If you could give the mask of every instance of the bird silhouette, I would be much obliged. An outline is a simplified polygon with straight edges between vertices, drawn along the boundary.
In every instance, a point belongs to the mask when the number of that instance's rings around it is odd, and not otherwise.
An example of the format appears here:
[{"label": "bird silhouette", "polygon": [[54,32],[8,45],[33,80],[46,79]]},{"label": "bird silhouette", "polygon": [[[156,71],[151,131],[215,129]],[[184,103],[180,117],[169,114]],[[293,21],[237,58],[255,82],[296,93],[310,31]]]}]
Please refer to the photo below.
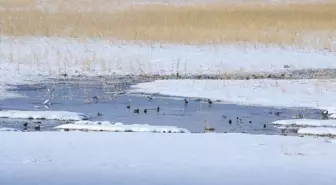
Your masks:
[{"label": "bird silhouette", "polygon": [[134,109],[133,112],[139,114],[139,109]]},{"label": "bird silhouette", "polygon": [[97,96],[93,96],[92,98],[95,103],[98,103],[99,101],[99,100]]},{"label": "bird silhouette", "polygon": [[209,98],[208,100],[208,104],[211,105],[213,103]]},{"label": "bird silhouette", "polygon": [[40,125],[38,125],[34,127],[35,131],[40,131]]}]

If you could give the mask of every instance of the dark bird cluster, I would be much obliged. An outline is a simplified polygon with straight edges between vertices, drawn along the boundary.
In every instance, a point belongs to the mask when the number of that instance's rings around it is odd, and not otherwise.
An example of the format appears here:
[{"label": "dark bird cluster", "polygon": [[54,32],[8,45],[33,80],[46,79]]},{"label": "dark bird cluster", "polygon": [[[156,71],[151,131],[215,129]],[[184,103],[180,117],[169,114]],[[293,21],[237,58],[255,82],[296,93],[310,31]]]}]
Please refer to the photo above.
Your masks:
[{"label": "dark bird cluster", "polygon": [[[41,124],[40,126],[41,122],[39,121],[38,121],[36,126],[33,127],[35,131],[40,131],[40,130]],[[26,131],[28,130],[28,122],[24,122],[26,123],[23,123],[23,130]]]},{"label": "dark bird cluster", "polygon": [[97,96],[93,96],[92,98],[94,102],[94,103],[98,103],[99,101],[98,97]]},{"label": "dark bird cluster", "polygon": [[328,111],[322,111],[321,114],[322,115],[322,119],[328,119]]},{"label": "dark bird cluster", "polygon": [[[134,109],[133,108],[133,113],[139,114],[140,113],[140,109],[138,108]],[[148,109],[145,108],[143,112],[146,114],[148,113]],[[157,112],[160,112],[160,108],[159,105],[156,109]],[[129,104],[127,107],[127,109],[130,109],[131,108]]]},{"label": "dark bird cluster", "polygon": [[35,132],[36,131],[40,131],[40,125],[38,125],[34,127]]},{"label": "dark bird cluster", "polygon": [[[238,117],[236,117],[236,121],[237,125],[239,123],[244,123],[243,119],[242,119]],[[231,117],[228,121],[229,124],[231,125],[233,121],[232,121]],[[225,119],[228,117],[223,115],[221,116]],[[252,123],[252,121],[250,120],[247,122]]]},{"label": "dark bird cluster", "polygon": [[134,108],[133,113],[135,113],[139,114],[139,109],[135,109]]},{"label": "dark bird cluster", "polygon": [[214,103],[209,99],[208,100],[208,104],[211,105]]},{"label": "dark bird cluster", "polygon": [[26,130],[28,130],[28,122],[26,122],[23,124],[23,128],[24,132]]},{"label": "dark bird cluster", "polygon": [[147,97],[149,102],[150,101],[153,99],[153,98],[149,96]]}]

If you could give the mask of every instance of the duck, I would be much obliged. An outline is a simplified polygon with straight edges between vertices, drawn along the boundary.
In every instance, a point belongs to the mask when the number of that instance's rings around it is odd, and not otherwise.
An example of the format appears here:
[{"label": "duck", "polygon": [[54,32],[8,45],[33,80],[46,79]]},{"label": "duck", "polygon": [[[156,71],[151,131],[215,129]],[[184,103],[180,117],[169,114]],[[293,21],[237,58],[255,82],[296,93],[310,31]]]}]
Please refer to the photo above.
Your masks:
[{"label": "duck", "polygon": [[38,125],[34,127],[35,132],[36,131],[40,131],[40,125]]},{"label": "duck", "polygon": [[97,96],[93,96],[92,98],[95,103],[98,103],[99,101],[99,100]]},{"label": "duck", "polygon": [[134,109],[133,112],[139,114],[139,109]]},{"label": "duck", "polygon": [[321,112],[322,116],[322,119],[328,119],[328,111],[323,111]]},{"label": "duck", "polygon": [[211,105],[213,103],[209,98],[208,100],[208,104]]}]

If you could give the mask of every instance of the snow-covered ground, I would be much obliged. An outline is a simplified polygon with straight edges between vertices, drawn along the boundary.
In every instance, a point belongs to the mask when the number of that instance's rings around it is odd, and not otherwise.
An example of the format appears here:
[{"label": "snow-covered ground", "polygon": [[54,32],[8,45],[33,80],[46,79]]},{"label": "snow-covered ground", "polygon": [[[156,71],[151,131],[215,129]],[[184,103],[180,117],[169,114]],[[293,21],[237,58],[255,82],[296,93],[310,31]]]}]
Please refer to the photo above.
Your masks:
[{"label": "snow-covered ground", "polygon": [[[291,120],[279,120],[272,123],[273,124],[284,130],[289,129],[296,127],[298,135],[299,134],[305,135],[324,136],[330,136],[335,137],[336,135],[336,120],[327,120],[307,119],[293,119]],[[306,127],[304,128],[297,128],[299,127]]]},{"label": "snow-covered ground", "polygon": [[303,107],[327,109],[333,111],[336,106],[336,80],[332,79],[319,80],[315,79],[291,80],[278,80],[265,79],[261,80],[159,80],[152,82],[142,83],[132,86],[131,92],[157,93],[165,95],[190,97],[209,98],[213,100],[221,100],[225,103],[231,103],[268,106],[291,107]]},{"label": "snow-covered ground", "polygon": [[292,119],[290,120],[279,120],[272,123],[272,124],[282,126],[289,126],[308,127],[336,127],[336,120],[327,120],[309,119]]},{"label": "snow-covered ground", "polygon": [[2,132],[0,136],[0,184],[17,185],[21,184],[30,185],[37,184],[60,185],[69,185],[78,184],[89,185],[93,184],[152,185],[166,184],[201,185],[207,184],[216,185],[230,184],[249,185],[296,185],[300,184],[311,185],[321,184],[326,185],[334,185],[336,178],[333,170],[336,164],[335,156],[336,150],[336,142],[322,139],[309,137],[292,137],[238,134],[176,134],[132,133],[116,133],[48,132],[34,133]]},{"label": "snow-covered ground", "polygon": [[233,46],[216,45],[194,46],[162,44],[150,44],[135,42],[118,41],[59,38],[31,37],[8,37],[2,36],[0,39],[0,73],[2,74],[0,78],[0,98],[4,98],[8,95],[13,96],[13,93],[5,92],[6,84],[12,84],[33,83],[49,77],[55,77],[63,73],[70,75],[83,74],[90,75],[127,74],[174,74],[179,71],[182,74],[222,74],[227,72],[232,73],[281,71],[284,70],[284,65],[289,65],[291,69],[324,68],[336,68],[335,60],[336,56],[332,53],[317,52],[310,50],[303,51],[292,48],[283,49],[272,46],[266,47],[262,45],[256,48],[245,44]]},{"label": "snow-covered ground", "polygon": [[20,130],[12,128],[0,127],[0,132],[12,132],[15,131],[13,132],[19,131],[20,131]]},{"label": "snow-covered ground", "polygon": [[30,111],[12,110],[4,110],[0,111],[0,118],[5,118],[14,119],[12,118],[21,119],[38,119],[57,120],[85,120],[89,119],[89,117],[81,113],[64,111]]},{"label": "snow-covered ground", "polygon": [[335,137],[336,135],[336,128],[320,127],[317,127],[313,128],[302,128],[298,130],[299,135],[300,134],[307,135],[324,136],[331,136]]},{"label": "snow-covered ground", "polygon": [[118,123],[112,123],[108,121],[79,121],[72,124],[67,124],[56,126],[55,129],[59,130],[80,131],[100,131],[121,132],[145,132],[166,133],[191,133],[186,129],[180,128],[173,126],[157,126],[141,124],[137,124],[125,125],[122,123],[116,122]]}]

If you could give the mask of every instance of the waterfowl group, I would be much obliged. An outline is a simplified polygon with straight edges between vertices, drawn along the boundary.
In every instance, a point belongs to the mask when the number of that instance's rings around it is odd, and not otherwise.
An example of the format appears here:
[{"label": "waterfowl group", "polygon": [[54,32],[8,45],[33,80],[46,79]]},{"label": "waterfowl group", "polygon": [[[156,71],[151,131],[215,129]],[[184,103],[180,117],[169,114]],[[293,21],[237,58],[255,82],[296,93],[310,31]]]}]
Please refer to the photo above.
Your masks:
[{"label": "waterfowl group", "polygon": [[[39,120],[37,123],[36,121],[37,125],[33,127],[35,131],[40,131],[41,123]],[[23,131],[27,131],[28,129],[28,122],[24,122],[26,123],[23,123]]]}]

